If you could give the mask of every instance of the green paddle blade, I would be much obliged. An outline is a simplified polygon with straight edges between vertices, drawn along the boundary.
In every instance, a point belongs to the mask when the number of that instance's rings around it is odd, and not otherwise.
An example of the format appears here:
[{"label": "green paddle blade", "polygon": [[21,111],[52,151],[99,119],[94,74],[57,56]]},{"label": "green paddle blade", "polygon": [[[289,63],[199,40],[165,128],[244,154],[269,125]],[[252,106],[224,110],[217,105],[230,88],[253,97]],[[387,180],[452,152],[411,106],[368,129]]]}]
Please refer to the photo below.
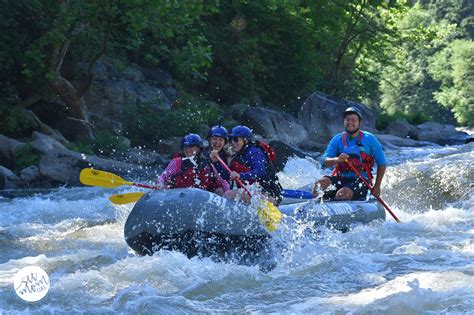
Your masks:
[{"label": "green paddle blade", "polygon": [[115,174],[95,169],[86,168],[80,171],[80,182],[85,185],[102,187],[109,188],[113,188],[118,187],[124,185],[133,185],[133,183],[125,180]]},{"label": "green paddle blade", "polygon": [[273,232],[277,227],[281,220],[282,216],[281,212],[279,210],[274,204],[270,202],[265,200],[261,200],[261,203],[257,210],[257,213],[260,219],[261,223],[265,226],[268,231]]},{"label": "green paddle blade", "polygon": [[109,196],[109,199],[112,203],[120,205],[129,203],[136,202],[146,193],[142,192],[132,192],[134,193],[129,193],[113,195]]}]

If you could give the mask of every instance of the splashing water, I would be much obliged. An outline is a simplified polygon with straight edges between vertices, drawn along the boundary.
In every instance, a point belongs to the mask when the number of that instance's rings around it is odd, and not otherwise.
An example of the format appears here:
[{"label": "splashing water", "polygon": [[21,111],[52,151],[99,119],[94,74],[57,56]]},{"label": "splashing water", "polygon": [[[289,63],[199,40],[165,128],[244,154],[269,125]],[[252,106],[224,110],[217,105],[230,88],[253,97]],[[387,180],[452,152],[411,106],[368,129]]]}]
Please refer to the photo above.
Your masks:
[{"label": "splashing water", "polygon": [[[382,196],[404,223],[398,224],[390,220],[357,226],[346,233],[321,228],[315,231],[301,222],[286,218],[274,235],[276,267],[270,272],[262,272],[258,266],[243,266],[232,263],[216,263],[210,259],[188,258],[179,252],[160,251],[153,256],[137,257],[128,247],[123,238],[123,224],[133,205],[114,207],[108,201],[108,195],[136,191],[131,187],[109,190],[88,187],[61,189],[45,194],[13,199],[0,199],[0,242],[3,255],[0,259],[0,310],[29,312],[146,313],[234,312],[291,313],[472,313],[474,302],[474,195],[473,145],[453,147],[435,147],[386,152],[390,163],[382,189]],[[45,299],[33,304],[25,303],[15,295],[12,284],[15,273],[27,264],[40,266],[50,275],[51,289]],[[279,175],[285,188],[293,189],[310,184],[327,172],[320,169],[319,162],[309,159],[292,158]]]}]

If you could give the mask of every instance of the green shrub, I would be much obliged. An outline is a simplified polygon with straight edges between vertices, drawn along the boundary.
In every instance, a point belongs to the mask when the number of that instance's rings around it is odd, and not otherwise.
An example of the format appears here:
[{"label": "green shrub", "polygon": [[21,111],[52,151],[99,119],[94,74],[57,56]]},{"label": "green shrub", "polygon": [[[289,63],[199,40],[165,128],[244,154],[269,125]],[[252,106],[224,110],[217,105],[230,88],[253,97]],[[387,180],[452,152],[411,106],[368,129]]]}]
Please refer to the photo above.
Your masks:
[{"label": "green shrub", "polygon": [[398,120],[403,120],[411,124],[416,125],[429,121],[429,117],[425,114],[420,112],[407,114],[397,111],[393,113],[381,112],[383,113],[378,113],[376,120],[376,130],[385,130],[390,122]]},{"label": "green shrub", "polygon": [[19,102],[19,100],[15,92],[11,89],[2,89],[0,95],[0,133],[12,138],[29,137],[34,130],[37,124],[36,123],[28,112],[23,108],[16,106]]},{"label": "green shrub", "polygon": [[157,111],[148,107],[141,107],[129,110],[124,121],[124,134],[132,141],[132,145],[144,145],[158,142],[159,140],[175,136],[182,136],[187,133],[192,132],[199,132],[202,124],[208,124],[216,122],[220,114],[220,111],[215,104],[203,102],[194,102],[192,103],[183,103],[176,109],[168,111]]},{"label": "green shrub", "polygon": [[95,133],[95,140],[92,146],[93,151],[98,154],[105,155],[109,155],[116,152],[125,152],[129,147],[123,143],[121,137],[118,136],[111,131],[107,130],[102,130]]},{"label": "green shrub", "polygon": [[90,155],[94,155],[93,146],[93,144],[89,142],[83,140],[79,140],[74,142],[70,142],[65,146],[69,149],[78,152]]},{"label": "green shrub", "polygon": [[14,151],[13,155],[14,159],[14,165],[15,163],[14,169],[17,173],[21,170],[29,166],[34,165],[38,165],[40,160],[40,155],[36,153],[34,153],[30,144],[25,144]]}]

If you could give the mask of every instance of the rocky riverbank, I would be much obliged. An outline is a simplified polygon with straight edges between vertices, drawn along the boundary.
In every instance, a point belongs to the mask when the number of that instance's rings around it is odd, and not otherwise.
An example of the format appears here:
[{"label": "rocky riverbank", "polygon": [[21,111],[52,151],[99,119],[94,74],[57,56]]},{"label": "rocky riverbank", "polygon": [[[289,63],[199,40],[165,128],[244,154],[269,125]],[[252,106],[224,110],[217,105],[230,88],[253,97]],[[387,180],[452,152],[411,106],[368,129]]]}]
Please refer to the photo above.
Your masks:
[{"label": "rocky riverbank", "polygon": [[[40,121],[29,138],[14,139],[0,134],[0,189],[27,188],[49,188],[65,185],[70,186],[79,185],[78,174],[83,167],[92,167],[113,172],[123,176],[152,180],[179,149],[180,137],[165,138],[145,146],[131,147],[131,142],[123,133],[124,113],[132,107],[136,109],[145,108],[160,111],[170,111],[178,93],[172,86],[171,76],[160,69],[141,70],[136,67],[129,67],[119,71],[106,62],[98,62],[94,68],[94,80],[84,98],[87,103],[89,118],[95,132],[107,131],[113,133],[119,140],[124,149],[119,152],[112,151],[102,154],[87,154],[77,149],[73,150],[67,144],[74,127],[64,115],[63,104],[57,100],[48,100],[46,108],[43,100],[31,106],[31,110]],[[376,114],[362,104],[337,99],[319,92],[314,92],[303,100],[295,103],[289,112],[279,111],[258,101],[251,104],[236,104],[219,110],[223,113],[225,126],[245,124],[253,128],[256,137],[267,141],[276,149],[278,156],[276,167],[280,170],[291,155],[317,157],[324,149],[328,141],[333,135],[342,131],[342,112],[349,106],[357,106],[364,113],[363,129],[375,133],[386,149],[395,149],[399,147],[416,147],[432,145],[451,145],[464,143],[468,137],[467,133],[458,131],[452,126],[430,122],[415,126],[402,121],[392,121],[384,132],[377,131],[375,125]],[[84,65],[78,64],[69,68],[70,76],[75,78],[75,84],[80,85],[85,73]],[[205,136],[210,126],[202,125],[200,135]]]}]

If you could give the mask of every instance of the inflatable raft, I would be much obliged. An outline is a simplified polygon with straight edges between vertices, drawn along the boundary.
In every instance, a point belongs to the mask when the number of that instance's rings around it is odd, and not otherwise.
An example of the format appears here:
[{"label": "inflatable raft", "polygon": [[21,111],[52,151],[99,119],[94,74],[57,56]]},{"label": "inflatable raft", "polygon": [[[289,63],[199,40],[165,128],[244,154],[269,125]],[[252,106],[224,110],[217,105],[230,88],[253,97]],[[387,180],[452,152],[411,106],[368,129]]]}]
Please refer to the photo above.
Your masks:
[{"label": "inflatable raft", "polygon": [[[261,253],[273,233],[268,232],[259,220],[255,206],[226,199],[209,192],[192,188],[160,191],[153,191],[145,195],[137,202],[129,215],[125,224],[124,232],[126,241],[131,248],[141,255],[150,255],[161,249],[173,250],[185,253],[188,257],[199,256],[225,257],[232,254],[244,259],[246,255],[253,258]],[[280,225],[289,219],[307,223],[311,222],[316,226],[327,226],[337,229],[344,230],[356,223],[367,223],[374,220],[385,220],[385,210],[374,201],[326,202],[322,203],[315,200],[298,200],[294,203],[285,204],[278,207],[284,216]]]}]

